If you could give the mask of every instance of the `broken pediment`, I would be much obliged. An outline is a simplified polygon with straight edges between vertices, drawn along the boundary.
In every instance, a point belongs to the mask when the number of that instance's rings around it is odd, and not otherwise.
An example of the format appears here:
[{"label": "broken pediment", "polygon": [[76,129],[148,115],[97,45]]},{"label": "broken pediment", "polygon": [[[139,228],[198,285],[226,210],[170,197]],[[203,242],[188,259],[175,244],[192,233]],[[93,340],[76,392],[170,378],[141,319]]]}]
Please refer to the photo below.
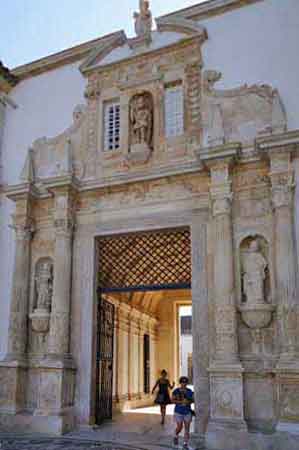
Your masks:
[{"label": "broken pediment", "polygon": [[119,63],[126,60],[151,53],[169,46],[177,44],[191,37],[198,38],[202,43],[208,37],[205,29],[192,20],[180,19],[160,19],[157,23],[157,30],[151,31],[150,36],[146,33],[145,37],[141,36],[134,38],[127,38],[124,32],[122,31],[112,37],[111,40],[97,47],[81,65],[80,69],[83,74],[87,73],[97,68],[102,69],[109,65]]},{"label": "broken pediment", "polygon": [[286,115],[278,90],[268,85],[244,85],[234,89],[220,90],[215,89],[214,85],[223,75],[219,72],[210,70],[203,73],[203,97],[202,114],[204,138],[204,146],[211,146],[221,145],[228,142],[240,141],[244,143],[252,143],[259,136],[266,134],[274,134],[286,131],[287,125]]},{"label": "broken pediment", "polygon": [[85,172],[84,153],[86,153],[86,144],[87,140],[86,127],[86,109],[85,105],[79,105],[74,109],[73,116],[73,124],[65,131],[56,137],[52,138],[43,137],[34,141],[28,153],[26,161],[20,177],[23,182],[41,182],[47,178],[58,177],[69,175],[75,175],[77,179],[83,179]]}]

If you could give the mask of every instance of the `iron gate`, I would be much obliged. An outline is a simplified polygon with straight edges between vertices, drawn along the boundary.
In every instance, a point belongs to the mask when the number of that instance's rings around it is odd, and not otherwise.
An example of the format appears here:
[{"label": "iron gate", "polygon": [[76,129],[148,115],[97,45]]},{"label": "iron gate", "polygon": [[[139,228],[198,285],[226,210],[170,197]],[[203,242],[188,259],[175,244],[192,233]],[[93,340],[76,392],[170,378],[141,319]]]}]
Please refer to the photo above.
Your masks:
[{"label": "iron gate", "polygon": [[112,418],[112,401],[113,379],[113,358],[114,336],[114,305],[106,300],[100,295],[98,301],[98,324],[97,347],[97,366],[96,389],[96,420],[97,424],[103,423],[103,420]]}]

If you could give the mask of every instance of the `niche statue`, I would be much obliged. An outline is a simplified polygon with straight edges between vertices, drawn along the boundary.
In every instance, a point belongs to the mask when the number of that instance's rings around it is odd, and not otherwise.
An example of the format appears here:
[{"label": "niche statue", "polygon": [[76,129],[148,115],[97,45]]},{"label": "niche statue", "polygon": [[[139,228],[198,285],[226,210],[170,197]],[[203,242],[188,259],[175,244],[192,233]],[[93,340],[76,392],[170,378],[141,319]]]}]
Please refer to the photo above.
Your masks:
[{"label": "niche statue", "polygon": [[153,126],[153,103],[151,94],[147,93],[143,93],[134,96],[131,101],[130,106],[130,139],[129,156],[137,155],[139,154],[141,158],[147,159],[150,154],[152,148]]},{"label": "niche statue", "polygon": [[264,285],[266,277],[267,262],[266,261],[260,250],[258,240],[253,240],[250,244],[248,249],[246,253],[243,257],[243,272],[244,270],[243,281],[244,291],[248,303],[253,304],[260,303],[264,303],[265,299],[265,294]]}]

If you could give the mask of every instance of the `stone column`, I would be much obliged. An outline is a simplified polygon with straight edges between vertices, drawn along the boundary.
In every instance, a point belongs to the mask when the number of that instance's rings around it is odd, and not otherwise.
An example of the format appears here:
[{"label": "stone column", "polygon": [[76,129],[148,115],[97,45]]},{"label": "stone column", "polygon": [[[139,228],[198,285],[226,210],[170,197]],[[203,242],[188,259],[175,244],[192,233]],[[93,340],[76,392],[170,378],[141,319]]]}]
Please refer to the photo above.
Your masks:
[{"label": "stone column", "polygon": [[298,394],[299,376],[299,315],[298,282],[298,264],[296,252],[296,244],[294,222],[294,176],[291,165],[291,152],[286,148],[282,148],[283,151],[269,151],[271,168],[272,200],[274,215],[275,249],[276,263],[276,294],[280,343],[280,356],[277,367],[278,394],[279,402],[280,420],[278,424],[278,430],[285,431],[299,430],[299,398]]},{"label": "stone column", "polygon": [[62,433],[74,427],[74,416],[75,378],[76,374],[74,361],[70,353],[70,310],[71,288],[72,250],[73,229],[74,219],[73,215],[75,194],[75,190],[71,182],[67,180],[62,184],[62,179],[60,186],[54,185],[51,189],[54,194],[55,202],[54,218],[55,238],[52,306],[51,311],[48,352],[40,367],[41,371],[37,405],[35,415],[47,418],[48,429],[56,433]]},{"label": "stone column", "polygon": [[72,214],[73,194],[72,190],[68,187],[55,190],[55,217],[54,221],[55,233],[54,268],[54,273],[53,294],[50,326],[49,347],[49,354],[55,358],[62,359],[69,354],[70,303],[71,293],[72,244],[73,242],[73,218]]},{"label": "stone column", "polygon": [[[15,255],[9,318],[8,339],[7,353],[5,359],[0,362],[0,384],[5,388],[0,390],[0,425],[3,421],[7,426],[7,415],[14,415],[24,409],[25,395],[25,391],[24,387],[26,382],[27,358],[28,322],[28,303],[30,271],[31,256],[30,252],[33,227],[33,222],[31,216],[32,197],[30,187],[24,186],[22,193],[8,195],[16,204],[16,211],[14,217],[14,227],[16,235],[16,240]],[[8,418],[9,424],[13,427],[16,422],[17,425],[17,418],[13,419]]]},{"label": "stone column", "polygon": [[210,406],[209,383],[209,375],[208,371],[209,363],[209,316],[208,293],[208,284],[207,237],[207,225],[208,217],[205,211],[199,212],[193,214],[191,226],[192,268],[192,317],[193,325],[192,329],[193,347],[193,368],[196,416],[195,421],[195,432],[199,441],[203,439],[207,426],[209,415]]},{"label": "stone column", "polygon": [[[243,370],[238,356],[237,313],[235,299],[234,263],[233,252],[232,203],[233,194],[231,188],[231,168],[238,154],[238,147],[228,145],[214,148],[202,153],[202,160],[210,170],[211,174],[212,230],[212,238],[214,269],[214,281],[213,285],[215,333],[215,355],[209,366],[210,378],[210,391],[211,407],[207,438],[210,446],[218,449],[229,447],[233,449],[238,441],[239,448],[248,445],[248,437],[247,428],[244,417],[243,380]],[[239,437],[230,443],[232,429]]]},{"label": "stone column", "polygon": [[128,338],[129,334],[129,313],[131,308],[126,304],[120,302],[119,309],[119,317],[118,322],[119,326],[118,355],[118,382],[119,404],[119,408],[122,410],[125,404],[128,399],[129,387],[129,358],[128,354],[129,346]]}]

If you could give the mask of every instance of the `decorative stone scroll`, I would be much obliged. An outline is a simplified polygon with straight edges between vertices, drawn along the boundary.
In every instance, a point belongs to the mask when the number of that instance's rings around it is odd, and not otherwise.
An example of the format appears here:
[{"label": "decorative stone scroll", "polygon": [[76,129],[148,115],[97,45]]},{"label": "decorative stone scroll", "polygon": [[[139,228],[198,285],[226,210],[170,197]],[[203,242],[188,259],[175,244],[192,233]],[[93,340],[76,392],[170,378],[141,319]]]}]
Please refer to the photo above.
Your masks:
[{"label": "decorative stone scroll", "polygon": [[40,183],[46,178],[70,175],[74,175],[79,179],[83,178],[85,171],[85,167],[84,162],[85,160],[87,132],[86,109],[86,105],[80,104],[75,107],[73,113],[73,121],[72,125],[59,135],[53,138],[42,137],[34,141],[30,149],[21,175],[21,179],[27,182],[36,181]]},{"label": "decorative stone scroll", "polygon": [[285,111],[277,89],[273,89],[270,85],[244,85],[234,89],[218,90],[214,88],[214,84],[221,79],[222,73],[212,70],[204,71],[203,82],[203,110],[202,115],[204,126],[204,137],[205,145],[210,145],[212,146],[221,145],[227,142],[248,141],[252,142],[257,136],[269,134],[275,134],[285,132],[287,127],[287,121]]}]

